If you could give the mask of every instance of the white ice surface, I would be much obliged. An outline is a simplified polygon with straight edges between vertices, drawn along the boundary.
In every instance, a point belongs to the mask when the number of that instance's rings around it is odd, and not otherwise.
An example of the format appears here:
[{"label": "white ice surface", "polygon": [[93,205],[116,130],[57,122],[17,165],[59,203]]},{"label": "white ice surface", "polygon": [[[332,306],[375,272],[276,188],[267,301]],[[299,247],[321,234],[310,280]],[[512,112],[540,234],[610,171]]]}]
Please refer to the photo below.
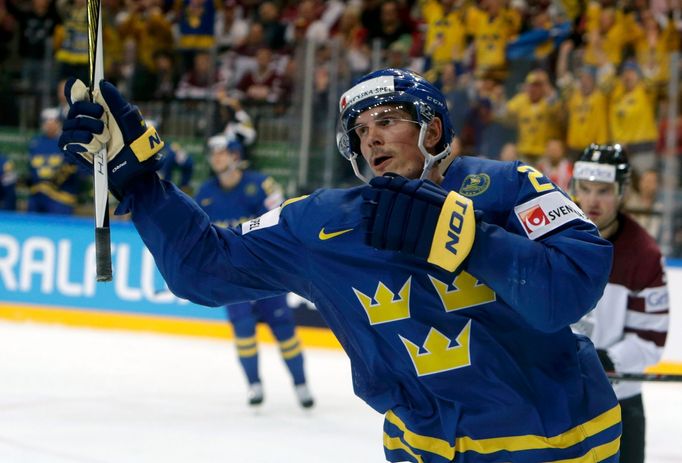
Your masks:
[{"label": "white ice surface", "polygon": [[[303,411],[296,403],[288,375],[273,345],[261,347],[261,371],[267,400],[257,412],[245,406],[245,384],[232,343],[222,340],[71,328],[51,325],[9,323],[0,321],[0,463],[215,463],[221,462],[277,463],[284,462],[367,463],[384,461],[381,442],[383,419],[352,394],[348,359],[339,351],[306,349],[306,368],[317,405],[312,411]],[[648,416],[648,463],[682,463],[682,383],[646,385],[645,398]]]}]

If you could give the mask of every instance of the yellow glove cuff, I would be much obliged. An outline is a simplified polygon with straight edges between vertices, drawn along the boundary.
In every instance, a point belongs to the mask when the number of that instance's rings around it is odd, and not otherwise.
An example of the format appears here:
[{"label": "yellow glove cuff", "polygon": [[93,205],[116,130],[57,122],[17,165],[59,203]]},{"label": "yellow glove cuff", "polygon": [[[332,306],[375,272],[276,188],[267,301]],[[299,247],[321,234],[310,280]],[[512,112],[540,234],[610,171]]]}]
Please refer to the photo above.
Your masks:
[{"label": "yellow glove cuff", "polygon": [[462,263],[472,248],[475,236],[475,220],[473,203],[470,199],[453,191],[448,194],[442,207],[436,227],[429,255],[427,261],[453,273]]},{"label": "yellow glove cuff", "polygon": [[149,126],[144,133],[130,144],[130,147],[139,162],[143,162],[150,158],[163,148],[164,144],[154,127]]}]

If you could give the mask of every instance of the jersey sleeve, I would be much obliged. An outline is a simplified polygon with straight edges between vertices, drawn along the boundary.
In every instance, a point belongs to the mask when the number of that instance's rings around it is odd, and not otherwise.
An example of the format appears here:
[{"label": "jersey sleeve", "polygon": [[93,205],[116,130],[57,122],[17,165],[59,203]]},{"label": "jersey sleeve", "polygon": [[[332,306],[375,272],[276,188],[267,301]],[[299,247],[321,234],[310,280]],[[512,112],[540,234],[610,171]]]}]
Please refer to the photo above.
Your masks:
[{"label": "jersey sleeve", "polygon": [[[235,228],[224,229],[211,225],[209,218],[194,201],[169,182],[161,180],[155,175],[147,175],[133,186],[119,206],[117,213],[131,212],[133,222],[145,244],[154,257],[156,263],[170,290],[177,296],[202,305],[217,306],[242,301],[259,299],[292,291],[307,297],[309,284],[304,275],[306,256],[305,249],[291,231],[279,208],[274,209],[261,217]],[[242,232],[246,225],[246,233]]]},{"label": "jersey sleeve", "polygon": [[627,305],[623,329],[624,335],[621,340],[608,347],[608,352],[615,365],[616,371],[629,372],[642,372],[649,366],[656,364],[662,357],[669,325],[669,297],[663,259],[657,247],[652,246],[647,252],[641,253],[637,268],[640,281],[636,282],[636,287],[630,291],[626,300]]},{"label": "jersey sleeve", "polygon": [[506,223],[487,223],[485,217],[477,225],[475,241],[467,264],[468,270],[490,287],[531,326],[545,332],[554,332],[573,323],[594,307],[601,296],[608,279],[612,261],[612,245],[600,237],[596,228],[570,199],[537,170],[529,166],[516,164],[516,185],[510,184],[508,189],[517,187],[517,194]]}]

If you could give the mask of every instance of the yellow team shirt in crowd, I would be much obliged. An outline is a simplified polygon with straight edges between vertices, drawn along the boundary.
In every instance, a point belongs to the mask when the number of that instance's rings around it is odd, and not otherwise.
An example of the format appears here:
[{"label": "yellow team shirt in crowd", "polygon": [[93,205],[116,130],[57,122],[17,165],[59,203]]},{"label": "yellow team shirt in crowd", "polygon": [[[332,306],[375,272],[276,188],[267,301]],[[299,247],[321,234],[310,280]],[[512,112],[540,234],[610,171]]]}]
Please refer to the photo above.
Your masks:
[{"label": "yellow team shirt in crowd", "polygon": [[516,10],[504,9],[493,19],[487,12],[473,6],[468,9],[466,18],[467,32],[474,37],[476,67],[482,70],[503,68],[506,64],[505,48],[507,44],[518,32],[520,25],[520,16]]},{"label": "yellow team shirt in crowd", "polygon": [[620,81],[612,91],[611,96],[609,115],[609,121],[611,132],[611,137],[614,142],[629,144],[634,144],[646,142],[655,142],[657,138],[657,130],[655,120],[653,103],[644,83],[640,83],[630,92],[626,93]]},{"label": "yellow team shirt in crowd", "polygon": [[549,103],[547,99],[543,99],[533,104],[526,93],[519,93],[507,103],[507,112],[516,119],[517,135],[517,149],[520,154],[526,156],[538,157],[543,155],[548,141],[558,136],[559,129],[556,115],[556,105]]},{"label": "yellow team shirt in crowd", "polygon": [[577,88],[572,90],[566,104],[567,108],[568,118],[566,143],[569,148],[575,150],[581,150],[593,143],[604,144],[608,142],[608,109],[607,100],[605,96],[601,91],[596,89],[589,95],[585,95]]},{"label": "yellow team shirt in crowd", "polygon": [[668,25],[659,34],[654,43],[650,43],[643,28],[638,27],[634,42],[635,55],[637,62],[647,77],[657,84],[667,83],[669,75],[669,54],[679,48],[679,35],[673,22],[669,21]]},{"label": "yellow team shirt in crowd", "polygon": [[632,31],[628,25],[635,26],[627,18],[622,11],[616,11],[614,24],[604,33],[599,33],[599,17],[601,13],[601,6],[595,2],[591,2],[587,10],[586,30],[588,38],[593,34],[598,34],[600,38],[597,44],[588,39],[585,48],[583,60],[585,65],[598,66],[602,65],[602,53],[607,62],[617,66],[621,63],[624,48],[631,39]]},{"label": "yellow team shirt in crowd", "polygon": [[427,23],[427,32],[425,45],[424,49],[431,54],[434,68],[453,61],[462,61],[464,57],[464,53],[466,49],[466,33],[464,13],[462,10],[454,10],[444,16],[435,16],[431,21]]}]

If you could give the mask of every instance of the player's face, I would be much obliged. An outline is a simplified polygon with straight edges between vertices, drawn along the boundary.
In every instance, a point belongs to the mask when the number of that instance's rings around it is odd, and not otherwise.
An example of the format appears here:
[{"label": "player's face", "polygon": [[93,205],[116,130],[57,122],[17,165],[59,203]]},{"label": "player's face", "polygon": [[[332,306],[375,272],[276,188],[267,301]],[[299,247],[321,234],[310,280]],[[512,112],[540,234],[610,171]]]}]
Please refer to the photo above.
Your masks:
[{"label": "player's face", "polygon": [[215,149],[210,152],[209,158],[209,163],[212,170],[215,174],[221,174],[228,171],[234,163],[234,155],[226,149]]},{"label": "player's face", "polygon": [[408,112],[393,106],[384,105],[369,109],[358,116],[354,125],[354,132],[360,141],[360,149],[363,156],[375,175],[380,176],[388,172],[395,173],[410,178],[418,178],[423,170],[424,158],[418,148],[419,125],[413,120]]},{"label": "player's face", "polygon": [[600,230],[613,222],[618,212],[620,201],[620,196],[618,192],[618,186],[616,183],[594,182],[578,180],[575,189],[576,199],[584,213],[591,219]]}]

